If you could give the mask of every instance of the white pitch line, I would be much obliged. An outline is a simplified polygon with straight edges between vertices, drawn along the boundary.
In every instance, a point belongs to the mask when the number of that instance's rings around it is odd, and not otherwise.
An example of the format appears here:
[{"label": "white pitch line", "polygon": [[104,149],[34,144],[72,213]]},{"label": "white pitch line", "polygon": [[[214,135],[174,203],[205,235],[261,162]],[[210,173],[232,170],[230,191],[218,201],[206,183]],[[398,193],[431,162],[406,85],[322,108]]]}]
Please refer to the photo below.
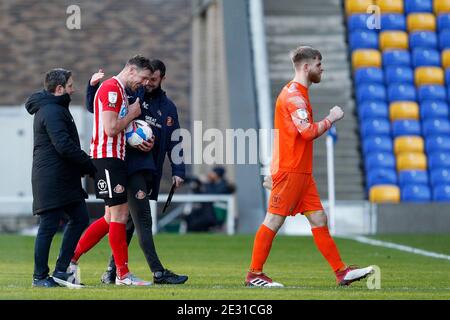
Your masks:
[{"label": "white pitch line", "polygon": [[406,252],[425,256],[439,259],[450,260],[450,256],[448,255],[438,253],[408,246],[379,240],[372,239],[364,236],[340,236],[343,238],[357,241],[358,242],[367,244],[377,246],[394,249]]}]

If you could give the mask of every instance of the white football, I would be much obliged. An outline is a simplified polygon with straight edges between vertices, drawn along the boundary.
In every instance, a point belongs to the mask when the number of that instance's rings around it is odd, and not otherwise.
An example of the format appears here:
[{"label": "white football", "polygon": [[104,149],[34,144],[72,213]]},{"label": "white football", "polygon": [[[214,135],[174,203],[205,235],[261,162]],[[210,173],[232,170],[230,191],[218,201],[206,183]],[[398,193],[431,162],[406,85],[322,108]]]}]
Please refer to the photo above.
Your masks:
[{"label": "white football", "polygon": [[136,146],[140,144],[144,141],[148,141],[152,136],[153,135],[152,130],[150,126],[146,121],[140,120],[134,120],[129,123],[129,124],[126,129],[125,132],[126,139],[128,144],[135,147]]}]

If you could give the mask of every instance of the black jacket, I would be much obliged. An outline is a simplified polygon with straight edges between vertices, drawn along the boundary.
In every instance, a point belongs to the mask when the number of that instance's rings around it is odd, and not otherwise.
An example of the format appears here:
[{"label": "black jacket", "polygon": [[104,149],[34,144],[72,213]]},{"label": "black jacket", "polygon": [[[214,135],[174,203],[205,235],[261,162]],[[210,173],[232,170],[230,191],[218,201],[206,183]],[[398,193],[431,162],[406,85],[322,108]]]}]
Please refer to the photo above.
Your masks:
[{"label": "black jacket", "polygon": [[81,176],[88,174],[92,176],[96,170],[90,158],[81,148],[76,125],[69,110],[70,96],[66,94],[61,96],[55,96],[43,90],[30,96],[25,106],[28,112],[34,116],[34,141],[32,175],[33,205],[33,214],[39,214],[47,210],[56,208],[85,199],[87,195],[81,184]]}]

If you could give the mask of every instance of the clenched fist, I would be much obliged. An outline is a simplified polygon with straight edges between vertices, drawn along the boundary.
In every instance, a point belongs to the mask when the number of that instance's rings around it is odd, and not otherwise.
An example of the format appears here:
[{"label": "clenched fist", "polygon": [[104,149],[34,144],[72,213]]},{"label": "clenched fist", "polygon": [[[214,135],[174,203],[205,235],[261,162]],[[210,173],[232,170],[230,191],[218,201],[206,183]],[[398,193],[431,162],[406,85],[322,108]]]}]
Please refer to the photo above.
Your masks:
[{"label": "clenched fist", "polygon": [[129,112],[132,116],[132,118],[134,118],[138,117],[141,113],[141,109],[140,105],[139,96],[134,103],[130,105],[129,106]]},{"label": "clenched fist", "polygon": [[273,176],[269,175],[264,178],[263,187],[269,190],[273,189],[272,188],[272,177]]},{"label": "clenched fist", "polygon": [[334,107],[330,109],[330,112],[327,118],[332,124],[337,121],[343,118],[344,117],[344,113],[342,109],[338,106],[334,106]]}]

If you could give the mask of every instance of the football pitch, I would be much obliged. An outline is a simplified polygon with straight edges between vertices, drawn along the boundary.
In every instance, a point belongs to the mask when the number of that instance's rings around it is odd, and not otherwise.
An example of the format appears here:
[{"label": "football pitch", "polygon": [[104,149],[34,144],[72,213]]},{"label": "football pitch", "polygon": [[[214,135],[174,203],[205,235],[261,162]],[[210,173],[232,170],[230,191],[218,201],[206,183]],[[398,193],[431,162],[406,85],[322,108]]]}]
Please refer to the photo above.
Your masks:
[{"label": "football pitch", "polygon": [[[110,251],[106,238],[80,260],[81,276],[86,288],[75,290],[64,288],[32,288],[34,237],[9,235],[0,235],[0,299],[42,299],[46,300],[91,299],[127,299],[228,300],[328,299],[450,299],[450,261],[428,257],[387,248],[373,246],[337,237],[336,242],[345,263],[362,265],[377,265],[381,271],[381,289],[369,290],[365,280],[353,284],[349,287],[337,287],[331,269],[317,250],[311,237],[287,236],[278,236],[274,242],[272,250],[264,271],[275,280],[284,284],[286,288],[246,288],[243,283],[250,260],[253,235],[230,236],[215,234],[158,234],[155,238],[158,253],[164,265],[175,272],[190,275],[187,284],[176,286],[157,285],[144,288],[117,287],[100,283],[99,279],[106,266]],[[398,235],[373,237],[381,240],[393,242],[443,254],[450,255],[450,235]],[[130,246],[129,258],[130,268],[137,276],[151,281],[150,273],[135,237]],[[54,240],[50,257],[50,270],[54,267],[61,239],[59,234]]]}]

